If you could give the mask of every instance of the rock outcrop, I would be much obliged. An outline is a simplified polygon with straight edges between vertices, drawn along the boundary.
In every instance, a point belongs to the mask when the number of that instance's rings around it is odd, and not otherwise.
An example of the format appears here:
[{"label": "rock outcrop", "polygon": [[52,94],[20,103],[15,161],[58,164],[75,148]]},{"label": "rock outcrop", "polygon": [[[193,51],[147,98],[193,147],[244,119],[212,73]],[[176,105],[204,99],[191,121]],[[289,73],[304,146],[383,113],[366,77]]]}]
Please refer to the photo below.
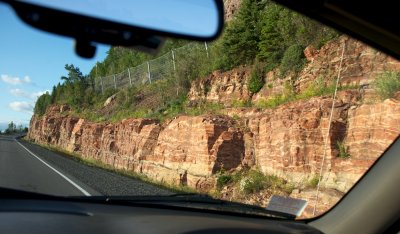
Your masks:
[{"label": "rock outcrop", "polygon": [[224,7],[224,17],[225,21],[229,21],[232,20],[237,11],[239,10],[240,4],[242,0],[225,0],[223,1]]},{"label": "rock outcrop", "polygon": [[239,67],[227,72],[214,71],[213,73],[206,77],[202,79],[198,79],[193,82],[190,90],[188,96],[190,101],[195,101],[204,100],[210,102],[215,102],[222,103],[226,106],[230,106],[234,101],[239,100],[247,100],[251,97],[247,87],[247,80],[250,74],[250,69],[243,67]]},{"label": "rock outcrop", "polygon": [[100,123],[94,123],[74,117],[65,116],[59,111],[66,106],[52,106],[45,115],[40,118],[34,116],[31,120],[31,128],[27,137],[35,142],[49,144],[76,153],[88,158],[95,159],[119,169],[131,170],[144,174],[153,179],[173,184],[185,185],[202,190],[206,190],[214,187],[214,180],[213,175],[222,169],[227,170],[238,167],[242,162],[244,155],[244,143],[242,133],[234,126],[234,121],[227,116],[201,116],[195,117],[181,116],[171,121],[163,127],[156,120],[148,119],[126,119],[119,123],[112,124]]},{"label": "rock outcrop", "polygon": [[[335,83],[340,69],[340,86],[352,86],[360,88],[366,93],[373,93],[370,83],[379,75],[388,70],[400,71],[400,62],[391,57],[380,52],[358,41],[345,36],[342,36],[324,45],[318,50],[311,46],[307,47],[304,52],[306,58],[308,62],[301,72],[297,74],[290,74],[282,77],[278,69],[269,72],[264,76],[265,85],[257,94],[253,95],[249,93],[247,88],[248,82],[251,72],[251,67],[243,67],[224,72],[217,71],[206,77],[196,80],[193,84],[189,94],[189,100],[197,100],[201,99],[216,102],[222,102],[227,106],[231,105],[233,100],[248,100],[250,97],[253,101],[257,101],[279,95],[284,95],[287,83],[293,84],[294,92],[300,92],[305,90],[313,84],[321,83],[328,85]],[[343,64],[339,70],[341,60]]]},{"label": "rock outcrop", "polygon": [[[297,79],[293,79],[293,74],[281,78],[276,70],[265,75],[266,84],[258,94],[253,95],[246,89],[251,68],[242,67],[226,72],[215,71],[207,77],[194,81],[188,97],[191,102],[202,101],[225,103],[224,115],[179,116],[164,123],[151,119],[126,119],[117,123],[96,123],[75,117],[70,114],[68,106],[51,106],[42,117],[33,116],[30,123],[28,138],[36,142],[53,145],[88,158],[99,160],[113,167],[138,172],[156,180],[172,184],[185,185],[201,191],[207,191],[215,187],[217,176],[220,171],[237,171],[246,168],[256,168],[267,174],[276,175],[296,184],[303,184],[318,175],[322,167],[323,177],[321,182],[327,196],[347,191],[379,157],[400,133],[400,92],[393,99],[377,100],[371,83],[381,72],[389,70],[400,71],[400,63],[391,58],[347,37],[341,37],[318,49],[310,47],[305,50],[305,55],[309,62],[298,75]],[[316,97],[290,102],[271,109],[243,108],[229,108],[235,100],[251,100],[256,101],[282,95],[286,82],[294,82],[295,92],[302,92],[315,82],[333,82],[338,74],[340,60],[342,60],[340,85],[353,87],[351,89],[338,91],[335,101],[331,95]],[[309,190],[303,191],[297,190],[292,196],[309,198],[313,195]],[[340,199],[327,197],[324,201],[328,203]],[[343,59],[340,55],[345,44],[345,51]]]},{"label": "rock outcrop", "polygon": [[[158,121],[150,119],[126,119],[119,123],[94,123],[71,116],[61,111],[65,106],[52,106],[42,118],[34,116],[31,121],[28,137],[36,142],[54,145],[89,158],[96,159],[120,169],[132,170],[146,175],[157,180],[169,183],[185,185],[201,190],[213,188],[215,181],[214,175],[220,171],[256,166],[266,174],[273,174],[297,182],[306,181],[320,171],[322,158],[326,157],[323,170],[327,173],[323,181],[325,187],[343,191],[347,191],[395,139],[400,134],[400,102],[394,98],[373,104],[362,104],[360,92],[355,90],[340,91],[334,106],[330,131],[328,132],[329,120],[332,98],[326,97],[316,97],[311,99],[285,104],[275,109],[259,110],[255,109],[242,111],[238,109],[227,111],[227,116],[180,116],[162,125]],[[351,158],[339,158],[338,142],[343,142]],[[244,127],[230,116],[240,116],[246,122]]]}]

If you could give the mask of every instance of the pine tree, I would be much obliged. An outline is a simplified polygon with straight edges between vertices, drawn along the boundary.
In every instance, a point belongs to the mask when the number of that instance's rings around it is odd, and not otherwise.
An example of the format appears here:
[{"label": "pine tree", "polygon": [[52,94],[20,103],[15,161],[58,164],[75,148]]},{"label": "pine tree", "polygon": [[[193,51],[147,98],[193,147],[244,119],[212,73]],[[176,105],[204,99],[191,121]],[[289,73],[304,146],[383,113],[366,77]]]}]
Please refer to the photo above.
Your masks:
[{"label": "pine tree", "polygon": [[264,0],[244,0],[241,4],[237,17],[231,21],[227,28],[222,40],[222,51],[225,55],[226,61],[222,62],[228,67],[224,68],[227,69],[243,64],[248,64],[252,62],[258,53],[258,44],[260,40],[261,26],[259,22],[260,14],[268,2]]},{"label": "pine tree", "polygon": [[280,18],[280,14],[282,7],[275,4],[269,4],[263,15],[261,22],[262,28],[261,30],[260,43],[258,44],[259,50],[258,56],[261,61],[265,61],[268,67],[267,70],[271,69],[279,65],[280,61],[285,50],[284,39],[281,34],[278,27],[279,22]]}]

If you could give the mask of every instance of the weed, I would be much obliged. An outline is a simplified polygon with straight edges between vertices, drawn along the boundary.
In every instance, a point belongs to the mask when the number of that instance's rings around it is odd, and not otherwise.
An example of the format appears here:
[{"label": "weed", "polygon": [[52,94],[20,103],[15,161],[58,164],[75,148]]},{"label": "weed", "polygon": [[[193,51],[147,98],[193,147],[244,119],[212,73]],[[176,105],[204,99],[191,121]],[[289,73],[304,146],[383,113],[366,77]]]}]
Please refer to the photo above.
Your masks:
[{"label": "weed", "polygon": [[240,190],[246,194],[249,194],[261,191],[262,190],[269,187],[271,185],[267,179],[267,178],[262,172],[254,170],[250,170],[247,175],[240,180]]},{"label": "weed", "polygon": [[314,175],[310,180],[309,178],[307,185],[308,183],[308,186],[312,188],[316,188],[318,185],[319,181],[319,177],[318,175]]},{"label": "weed", "polygon": [[220,174],[217,179],[217,189],[221,190],[224,186],[232,182],[233,180],[232,175],[226,174]]},{"label": "weed", "polygon": [[235,113],[232,117],[235,121],[239,121],[241,119],[240,116],[239,116],[236,114]]},{"label": "weed", "polygon": [[351,156],[348,152],[346,147],[343,141],[337,141],[337,148],[339,152],[338,157],[345,159],[350,158]]},{"label": "weed", "polygon": [[393,97],[396,92],[400,90],[400,72],[395,72],[389,71],[382,74],[375,80],[374,85],[379,95],[383,100],[386,99]]},{"label": "weed", "polygon": [[265,109],[270,108],[276,108],[276,107],[289,101],[290,100],[286,97],[282,95],[278,95],[273,97],[272,97],[268,99],[261,99],[256,103],[254,105],[259,108]]},{"label": "weed", "polygon": [[[271,108],[275,108],[283,104],[294,101],[308,99],[319,96],[332,95],[335,91],[335,84],[327,85],[321,83],[315,82],[317,83],[312,84],[307,88],[300,93],[296,94],[294,92],[290,87],[290,84],[288,83],[285,84],[285,91],[283,95],[279,95],[273,96],[268,99],[262,99],[253,105],[257,107],[262,109]],[[343,86],[338,90],[347,90],[357,88],[354,86]]]}]

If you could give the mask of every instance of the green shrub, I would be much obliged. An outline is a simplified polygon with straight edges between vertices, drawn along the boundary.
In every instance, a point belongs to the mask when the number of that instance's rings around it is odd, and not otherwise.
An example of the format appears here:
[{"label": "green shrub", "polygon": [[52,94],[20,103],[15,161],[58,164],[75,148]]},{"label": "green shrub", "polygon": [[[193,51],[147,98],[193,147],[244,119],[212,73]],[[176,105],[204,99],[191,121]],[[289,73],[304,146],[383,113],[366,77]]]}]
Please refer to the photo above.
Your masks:
[{"label": "green shrub", "polygon": [[374,85],[379,95],[383,100],[386,99],[393,97],[396,92],[400,90],[400,72],[393,72],[389,71],[382,74],[375,80]]},{"label": "green shrub", "polygon": [[236,114],[235,113],[232,117],[233,119],[237,121],[240,120],[240,116],[239,116]]},{"label": "green shrub", "polygon": [[232,176],[228,174],[222,174],[218,176],[217,181],[217,188],[220,190],[226,185],[232,182],[233,180]]},{"label": "green shrub", "polygon": [[288,98],[282,95],[277,95],[279,96],[275,96],[268,99],[262,99],[260,100],[256,103],[255,104],[256,107],[264,109],[271,108],[275,108],[284,103],[288,102]]},{"label": "green shrub", "polygon": [[235,183],[239,183],[243,177],[245,173],[245,171],[241,171],[237,172],[236,171],[233,175],[232,173],[232,181]]},{"label": "green shrub", "polygon": [[270,97],[267,99],[262,99],[256,103],[255,104],[256,107],[265,109],[268,108],[275,108],[285,103],[287,103],[293,101],[305,99],[308,99],[312,97],[333,94],[335,89],[335,86],[329,85],[331,86],[327,86],[323,84],[313,84],[309,86],[309,87],[298,94],[295,94],[295,93],[291,85],[287,82],[285,84],[285,90],[283,95],[278,95]]},{"label": "green shrub", "polygon": [[347,151],[347,149],[343,141],[337,141],[337,147],[339,152],[338,157],[345,159],[350,157],[351,156]]},{"label": "green shrub", "polygon": [[242,178],[239,185],[240,186],[240,190],[246,194],[249,194],[261,191],[262,190],[269,187],[271,184],[269,180],[267,178],[262,172],[254,170],[250,170],[247,175]]},{"label": "green shrub", "polygon": [[280,67],[280,71],[282,75],[286,75],[289,71],[298,72],[302,69],[304,65],[306,60],[305,59],[303,51],[304,49],[302,46],[298,45],[293,45],[289,47],[288,47],[285,52],[281,61]]},{"label": "green shrub", "polygon": [[255,94],[255,93],[259,92],[264,85],[265,81],[264,80],[264,71],[263,67],[260,63],[256,62],[251,72],[250,78],[248,84],[248,89],[251,93]]},{"label": "green shrub", "polygon": [[308,182],[308,185],[313,188],[316,188],[318,185],[319,181],[319,177],[317,175],[313,176]]},{"label": "green shrub", "polygon": [[234,101],[233,99],[231,106],[232,104],[232,107],[240,108],[241,107],[250,107],[251,105],[251,101],[239,99],[235,99]]},{"label": "green shrub", "polygon": [[313,84],[312,84],[308,87],[302,92],[300,94],[296,95],[296,99],[300,100],[301,99],[308,99],[312,97],[318,96],[329,95],[333,94],[335,90],[335,85],[327,85],[320,83],[321,84],[315,83]]},{"label": "green shrub", "polygon": [[200,103],[197,105],[192,107],[186,106],[184,106],[184,113],[191,116],[196,116],[208,113],[209,114],[220,114],[221,111],[224,107],[224,105],[220,103],[206,102],[202,102],[204,103]]},{"label": "green shrub", "polygon": [[283,191],[288,194],[292,192],[294,185],[288,182],[283,179],[273,175],[265,175],[261,172],[257,170],[251,170],[237,175],[233,175],[232,180],[234,183],[235,181],[239,182],[239,190],[245,194],[250,194],[258,192],[265,189],[270,189],[275,190],[277,189]]}]

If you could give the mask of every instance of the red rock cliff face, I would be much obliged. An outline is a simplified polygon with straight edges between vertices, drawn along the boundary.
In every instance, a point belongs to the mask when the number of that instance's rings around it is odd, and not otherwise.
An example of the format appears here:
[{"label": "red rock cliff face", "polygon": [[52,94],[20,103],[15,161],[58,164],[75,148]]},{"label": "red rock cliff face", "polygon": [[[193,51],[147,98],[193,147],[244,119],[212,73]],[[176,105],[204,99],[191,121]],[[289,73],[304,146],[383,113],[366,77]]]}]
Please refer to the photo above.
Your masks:
[{"label": "red rock cliff face", "polygon": [[187,185],[194,188],[203,189],[211,189],[214,185],[214,174],[222,169],[228,170],[239,166],[243,159],[244,145],[242,133],[233,126],[233,121],[229,117],[217,116],[205,116],[193,117],[181,116],[171,121],[163,127],[157,121],[149,119],[127,119],[115,124],[94,123],[62,114],[61,110],[67,107],[52,106],[42,118],[34,116],[31,120],[28,138],[38,142],[60,147],[68,151],[78,153],[85,157],[99,160],[116,168],[136,171],[157,180],[175,184]]},{"label": "red rock cliff face", "polygon": [[[250,140],[253,147],[252,154],[258,166],[264,173],[277,175],[295,182],[303,183],[320,172],[324,155],[325,159],[323,166],[323,186],[345,192],[350,188],[396,138],[400,132],[400,100],[390,99],[374,104],[362,104],[362,96],[358,90],[340,91],[333,109],[332,122],[328,133],[329,119],[332,103],[332,98],[324,97],[318,97],[305,101],[301,101],[284,105],[276,109],[252,113],[252,115],[246,117],[250,131],[253,136]],[[343,158],[339,156],[338,142],[342,142],[350,158]],[[241,115],[237,111],[232,111],[230,115]]]},{"label": "red rock cliff face", "polygon": [[[201,116],[195,117],[181,116],[162,126],[155,120],[147,119],[128,119],[116,124],[93,123],[60,113],[60,106],[53,106],[42,118],[32,117],[28,137],[36,142],[50,144],[80,154],[85,157],[99,160],[114,167],[139,172],[157,180],[169,183],[185,185],[202,190],[213,188],[215,181],[214,175],[222,169],[227,170],[238,168],[257,166],[266,174],[275,174],[293,181],[303,182],[320,171],[322,158],[325,151],[324,178],[324,186],[346,192],[394,140],[400,134],[400,101],[393,99],[388,99],[382,102],[373,104],[361,104],[359,91],[341,91],[335,103],[331,128],[328,135],[328,122],[332,98],[319,97],[284,105],[274,110],[255,110],[242,112],[238,109],[229,110],[227,115],[240,115],[247,121],[247,130],[241,130],[232,118],[225,116]],[[347,159],[340,158],[337,146],[337,141],[344,142],[351,157]]]},{"label": "red rock cliff face", "polygon": [[[377,100],[372,98],[374,91],[370,85],[378,73],[387,70],[400,70],[399,62],[347,37],[342,37],[317,50],[308,47],[305,52],[309,62],[294,83],[297,92],[305,90],[323,74],[323,82],[330,82],[335,79],[340,61],[342,44],[347,45],[343,59],[341,85],[357,85],[356,89],[338,92],[334,105],[330,130],[328,132],[329,120],[333,100],[331,96],[319,97],[287,103],[273,109],[239,108],[226,108],[224,116],[180,116],[163,124],[151,119],[127,119],[117,123],[94,123],[68,115],[68,106],[52,106],[43,117],[32,116],[28,137],[36,142],[50,144],[72,152],[79,153],[85,157],[99,160],[114,167],[133,171],[144,174],[156,180],[174,184],[186,185],[199,190],[207,190],[215,186],[216,174],[222,170],[238,170],[242,168],[258,168],[266,174],[275,174],[295,182],[304,182],[317,175],[323,166],[323,176],[322,185],[327,188],[333,188],[343,192],[349,189],[395,139],[400,134],[400,103],[398,99]],[[189,94],[189,99],[195,101],[199,99],[223,103],[228,106],[236,99],[250,99],[255,101],[282,94],[284,82],[293,78],[289,76],[278,79],[273,71],[265,76],[267,84],[257,95],[250,95],[247,90],[247,82],[250,72],[249,68],[241,67],[225,73],[215,72],[207,77],[197,80]],[[339,157],[338,142],[342,144],[349,158]]]}]

